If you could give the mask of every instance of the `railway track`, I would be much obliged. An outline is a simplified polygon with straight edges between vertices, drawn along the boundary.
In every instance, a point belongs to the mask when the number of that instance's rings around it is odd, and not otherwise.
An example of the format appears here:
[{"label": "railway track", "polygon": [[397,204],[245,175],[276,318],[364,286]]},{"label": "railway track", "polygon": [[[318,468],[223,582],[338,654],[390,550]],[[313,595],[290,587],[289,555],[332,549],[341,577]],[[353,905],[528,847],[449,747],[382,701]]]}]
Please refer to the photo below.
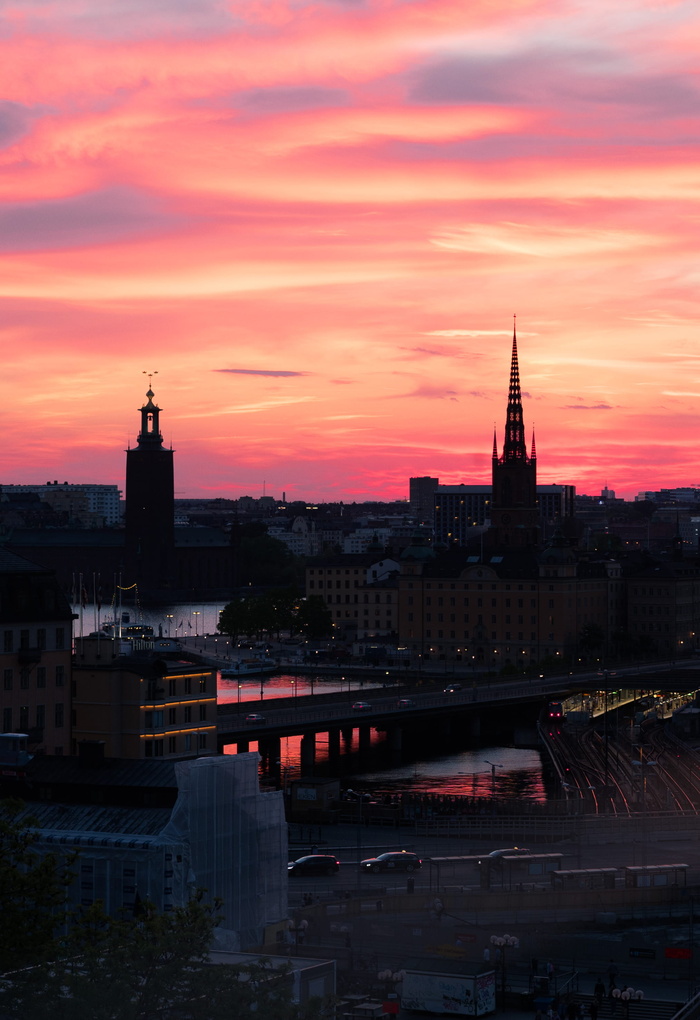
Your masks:
[{"label": "railway track", "polygon": [[681,740],[661,720],[651,720],[639,729],[639,739],[634,739],[637,731],[632,727],[616,728],[614,733],[601,732],[599,722],[583,728],[541,726],[540,733],[562,787],[565,798],[581,801],[577,809],[585,812],[627,816],[646,811],[667,811],[677,814],[700,814],[700,754]]}]

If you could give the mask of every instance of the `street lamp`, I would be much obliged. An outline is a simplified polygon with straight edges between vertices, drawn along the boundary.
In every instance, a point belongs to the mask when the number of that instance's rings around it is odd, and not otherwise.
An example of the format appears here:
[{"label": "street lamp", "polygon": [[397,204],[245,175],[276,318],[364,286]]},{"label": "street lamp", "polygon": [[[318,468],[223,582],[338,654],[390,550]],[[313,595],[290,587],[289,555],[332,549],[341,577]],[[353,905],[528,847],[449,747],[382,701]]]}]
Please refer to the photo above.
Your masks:
[{"label": "street lamp", "polygon": [[506,934],[502,936],[492,935],[490,938],[490,943],[496,947],[497,957],[496,961],[497,971],[500,967],[501,1008],[505,1008],[507,967],[506,969],[506,947],[519,948],[519,938]]},{"label": "street lamp", "polygon": [[492,813],[495,813],[496,785],[496,768],[503,768],[504,766],[498,763],[493,763],[485,759],[484,762],[491,767],[491,789],[492,809]]},{"label": "street lamp", "polygon": [[173,614],[166,614],[166,620],[168,621],[167,628],[168,633],[168,637],[170,637],[171,628],[171,624],[170,622],[173,618]]},{"label": "street lamp", "polygon": [[198,611],[193,611],[193,615],[195,616],[195,638],[199,637],[198,636],[198,617],[202,614]]},{"label": "street lamp", "polygon": [[642,864],[646,868],[647,860],[647,846],[646,803],[646,783],[645,766],[656,766],[658,761],[647,759],[645,762],[640,748],[640,759],[632,759],[632,764],[638,767],[640,771],[640,801],[642,820]]}]

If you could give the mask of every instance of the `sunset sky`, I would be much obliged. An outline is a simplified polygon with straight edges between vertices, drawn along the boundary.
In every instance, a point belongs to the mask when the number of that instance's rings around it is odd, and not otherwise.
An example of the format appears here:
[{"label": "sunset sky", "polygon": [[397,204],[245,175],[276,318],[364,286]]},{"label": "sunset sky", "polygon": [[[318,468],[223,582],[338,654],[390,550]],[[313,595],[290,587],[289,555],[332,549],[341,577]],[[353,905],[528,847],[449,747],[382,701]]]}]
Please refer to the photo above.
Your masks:
[{"label": "sunset sky", "polygon": [[176,496],[270,495],[315,501],[406,498],[409,476],[431,474],[448,484],[488,481],[494,422],[503,441],[513,315],[517,316],[525,423],[536,428],[539,482],[572,484],[593,495],[607,484],[628,499],[643,489],[700,483],[698,456],[700,225],[700,4],[687,0],[187,0],[8,0],[0,6],[0,325],[3,341],[0,482],[124,482],[124,449],[135,441],[150,371],[166,443],[176,449]]}]

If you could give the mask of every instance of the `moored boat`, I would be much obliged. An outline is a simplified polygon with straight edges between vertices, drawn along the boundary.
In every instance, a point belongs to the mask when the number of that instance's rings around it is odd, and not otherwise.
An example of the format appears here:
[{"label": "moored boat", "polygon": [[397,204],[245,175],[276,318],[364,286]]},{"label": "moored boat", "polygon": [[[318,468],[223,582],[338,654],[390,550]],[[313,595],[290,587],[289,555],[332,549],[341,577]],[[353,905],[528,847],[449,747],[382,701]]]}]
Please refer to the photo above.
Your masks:
[{"label": "moored boat", "polygon": [[254,676],[273,672],[279,667],[275,660],[265,658],[263,659],[246,659],[231,663],[231,665],[221,669],[220,674],[222,679],[237,679],[247,676]]}]

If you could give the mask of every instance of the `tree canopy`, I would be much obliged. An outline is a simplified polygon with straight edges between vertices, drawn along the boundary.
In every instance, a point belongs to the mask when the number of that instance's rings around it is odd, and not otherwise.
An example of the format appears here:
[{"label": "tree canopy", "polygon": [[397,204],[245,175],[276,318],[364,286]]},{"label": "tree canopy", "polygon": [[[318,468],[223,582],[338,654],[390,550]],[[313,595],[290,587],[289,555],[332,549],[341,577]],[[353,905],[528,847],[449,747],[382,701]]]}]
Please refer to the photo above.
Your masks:
[{"label": "tree canopy", "polygon": [[206,904],[201,893],[179,908],[160,914],[147,902],[120,919],[106,915],[100,902],[73,914],[65,911],[66,887],[71,879],[70,864],[51,854],[41,855],[36,851],[37,830],[21,818],[21,805],[7,802],[0,805],[0,892],[4,919],[0,935],[0,1017],[39,1020],[228,1020],[260,1016],[268,1020],[316,1020],[323,1014],[320,1001],[305,1007],[293,1003],[289,968],[279,968],[263,957],[244,964],[213,964],[210,953],[221,904]]},{"label": "tree canopy", "polygon": [[30,965],[51,956],[56,950],[56,929],[66,921],[66,890],[72,879],[71,867],[75,855],[63,856],[38,853],[35,846],[38,836],[34,820],[22,817],[24,806],[20,801],[7,800],[0,803],[0,903],[2,907],[2,924],[0,928],[0,973]]},{"label": "tree canopy", "polygon": [[321,596],[312,596],[306,599],[299,597],[293,587],[272,589],[263,594],[237,599],[227,604],[220,613],[218,627],[219,631],[235,641],[241,635],[263,637],[277,635],[284,630],[291,634],[302,633],[313,639],[330,635],[332,628],[332,617]]}]

